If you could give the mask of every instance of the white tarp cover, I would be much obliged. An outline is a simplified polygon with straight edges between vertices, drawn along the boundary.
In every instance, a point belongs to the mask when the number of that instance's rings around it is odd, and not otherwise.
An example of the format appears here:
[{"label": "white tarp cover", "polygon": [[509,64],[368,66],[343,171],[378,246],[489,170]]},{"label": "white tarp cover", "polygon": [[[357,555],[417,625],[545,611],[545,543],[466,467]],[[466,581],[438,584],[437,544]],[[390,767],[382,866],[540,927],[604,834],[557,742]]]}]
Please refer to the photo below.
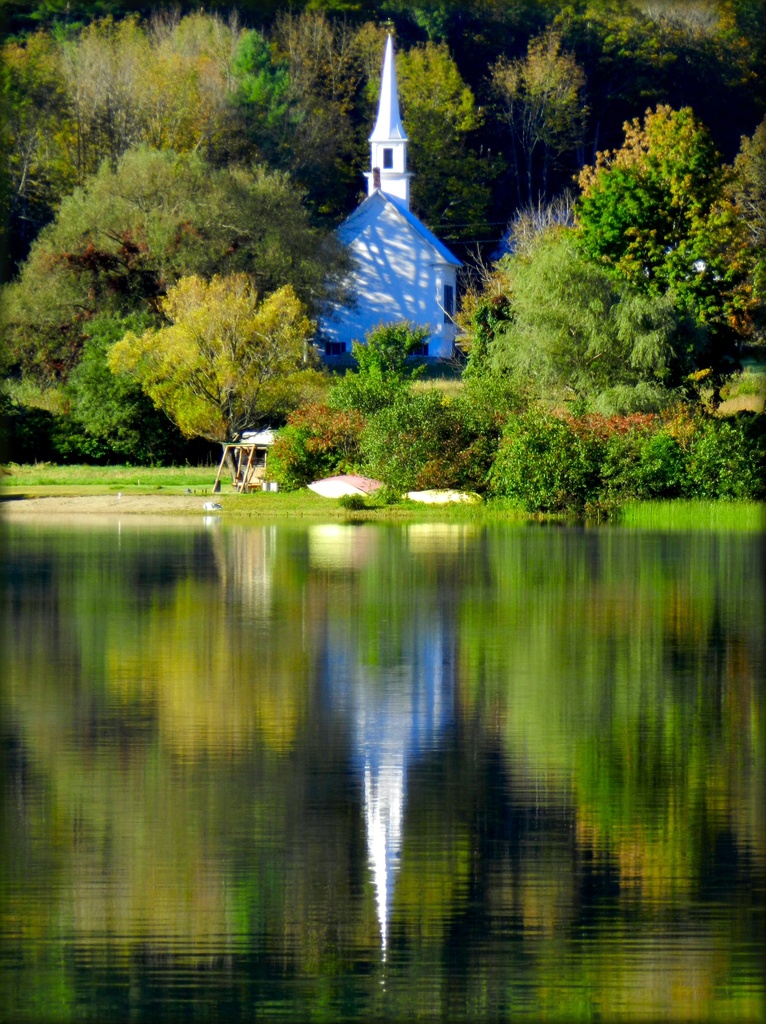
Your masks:
[{"label": "white tarp cover", "polygon": [[309,489],[322,496],[330,498],[336,498],[346,495],[369,495],[383,486],[381,482],[367,477],[351,474],[345,474],[321,479],[308,484]]},{"label": "white tarp cover", "polygon": [[253,444],[260,446],[269,446],[274,443],[275,433],[271,428],[265,428],[259,431],[247,431],[243,432],[240,438],[239,443],[244,445]]},{"label": "white tarp cover", "polygon": [[430,489],[432,490],[416,491],[407,492],[406,497],[411,500],[424,503],[435,504],[454,502],[465,502],[474,503],[480,500],[479,496],[473,493],[467,492],[461,492],[449,489]]}]

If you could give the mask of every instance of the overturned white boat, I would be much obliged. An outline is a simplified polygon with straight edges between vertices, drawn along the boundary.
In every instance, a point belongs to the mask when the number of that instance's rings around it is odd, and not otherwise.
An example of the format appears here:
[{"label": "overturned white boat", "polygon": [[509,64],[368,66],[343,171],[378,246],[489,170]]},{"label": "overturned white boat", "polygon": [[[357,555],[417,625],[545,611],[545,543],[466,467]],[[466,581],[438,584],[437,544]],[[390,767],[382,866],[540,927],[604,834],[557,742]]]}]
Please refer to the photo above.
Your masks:
[{"label": "overturned white boat", "polygon": [[322,496],[330,498],[338,498],[345,495],[355,495],[368,496],[383,486],[381,482],[364,476],[353,474],[342,474],[321,479],[308,484],[309,489]]},{"label": "overturned white boat", "polygon": [[465,492],[449,489],[432,489],[428,490],[407,492],[406,497],[413,501],[431,504],[444,504],[453,502],[472,503],[477,503],[482,500],[478,494],[470,492]]}]

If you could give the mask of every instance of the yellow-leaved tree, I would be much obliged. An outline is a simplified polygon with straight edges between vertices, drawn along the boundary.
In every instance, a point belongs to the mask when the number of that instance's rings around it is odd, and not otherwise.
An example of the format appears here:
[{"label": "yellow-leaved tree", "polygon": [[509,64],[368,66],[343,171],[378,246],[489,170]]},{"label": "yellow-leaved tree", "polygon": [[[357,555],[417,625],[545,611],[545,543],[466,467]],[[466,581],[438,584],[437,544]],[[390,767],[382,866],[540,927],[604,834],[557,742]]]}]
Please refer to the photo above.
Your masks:
[{"label": "yellow-leaved tree", "polygon": [[114,373],[127,372],[134,376],[155,405],[169,416],[187,437],[200,436],[218,442],[237,440],[245,429],[263,424],[298,405],[305,395],[320,386],[321,376],[309,341],[315,326],[290,284],[260,299],[247,274],[233,274],[208,281],[195,275],[182,278],[169,290],[160,307],[169,325],[139,335],[129,332],[109,350],[108,363]]}]

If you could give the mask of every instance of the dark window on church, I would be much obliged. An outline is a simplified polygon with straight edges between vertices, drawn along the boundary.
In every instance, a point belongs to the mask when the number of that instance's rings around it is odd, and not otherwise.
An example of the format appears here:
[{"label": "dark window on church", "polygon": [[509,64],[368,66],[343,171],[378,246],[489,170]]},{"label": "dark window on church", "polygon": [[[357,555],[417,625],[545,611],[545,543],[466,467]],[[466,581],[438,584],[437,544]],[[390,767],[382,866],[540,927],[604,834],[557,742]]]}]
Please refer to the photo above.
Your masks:
[{"label": "dark window on church", "polygon": [[454,286],[445,284],[443,291],[443,304],[444,316],[443,318],[445,323],[451,323],[454,310]]},{"label": "dark window on church", "polygon": [[393,148],[383,148],[383,169],[393,169]]},{"label": "dark window on church", "polygon": [[346,346],[345,342],[325,342],[325,356],[340,356],[346,354]]}]

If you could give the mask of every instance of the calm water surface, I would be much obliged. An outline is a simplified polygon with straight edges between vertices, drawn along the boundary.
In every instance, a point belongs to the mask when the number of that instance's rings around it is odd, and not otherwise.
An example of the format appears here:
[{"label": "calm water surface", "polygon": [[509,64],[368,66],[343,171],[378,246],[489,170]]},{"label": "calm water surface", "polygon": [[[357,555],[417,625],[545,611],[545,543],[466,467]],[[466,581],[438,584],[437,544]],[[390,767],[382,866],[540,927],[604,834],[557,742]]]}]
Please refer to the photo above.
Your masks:
[{"label": "calm water surface", "polygon": [[3,531],[2,838],[0,873],[0,1012],[5,1020],[505,1020],[764,1020],[764,642],[763,537],[732,533],[663,533],[509,525],[231,525],[125,521],[103,525],[5,524]]}]

